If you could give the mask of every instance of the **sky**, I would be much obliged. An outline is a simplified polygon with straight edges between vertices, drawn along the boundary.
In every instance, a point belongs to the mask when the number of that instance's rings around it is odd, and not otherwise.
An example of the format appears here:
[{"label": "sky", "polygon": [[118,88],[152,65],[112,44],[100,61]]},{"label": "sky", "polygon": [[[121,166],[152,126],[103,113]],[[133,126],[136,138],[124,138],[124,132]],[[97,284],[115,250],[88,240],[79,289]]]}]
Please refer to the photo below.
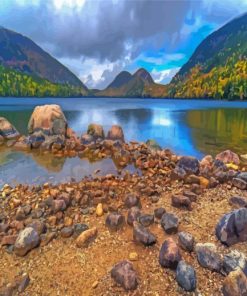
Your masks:
[{"label": "sky", "polygon": [[143,67],[149,71],[157,83],[167,83],[190,57],[195,49],[206,36],[235,17],[247,11],[247,0],[101,0],[0,0],[0,25],[29,37],[35,42],[75,73],[88,87],[102,89],[106,87],[120,71],[125,70],[134,73],[138,68]]}]

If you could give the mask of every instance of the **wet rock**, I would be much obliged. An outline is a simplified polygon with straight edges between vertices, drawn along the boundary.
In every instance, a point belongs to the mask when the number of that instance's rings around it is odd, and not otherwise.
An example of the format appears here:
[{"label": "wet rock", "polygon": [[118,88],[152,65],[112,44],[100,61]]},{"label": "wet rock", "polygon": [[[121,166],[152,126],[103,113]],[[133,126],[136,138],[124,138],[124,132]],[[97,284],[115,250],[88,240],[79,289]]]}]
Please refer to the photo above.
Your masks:
[{"label": "wet rock", "polygon": [[164,241],[160,250],[159,257],[159,262],[162,267],[166,267],[174,269],[176,269],[176,268],[178,264],[181,259],[181,255],[178,247],[174,240],[172,238],[168,238],[168,239]]},{"label": "wet rock", "polygon": [[64,227],[61,231],[61,236],[64,238],[68,238],[72,236],[74,231],[73,228],[74,227],[71,227],[67,226],[69,227]]},{"label": "wet rock", "polygon": [[133,237],[134,241],[139,242],[145,245],[145,246],[149,246],[155,244],[156,242],[156,237],[147,229],[143,226],[136,222],[134,222],[133,227],[134,225],[133,232]]},{"label": "wet rock", "polygon": [[141,213],[140,209],[137,207],[132,207],[128,212],[127,219],[127,223],[132,226],[134,222],[134,221],[138,221],[139,216],[140,218]]},{"label": "wet rock", "polygon": [[225,279],[223,283],[222,292],[224,296],[246,296],[247,294],[247,278],[240,268],[236,270],[231,272],[230,272],[228,276]]},{"label": "wet rock", "polygon": [[79,247],[79,248],[88,246],[89,244],[90,243],[96,238],[97,234],[97,229],[98,228],[94,227],[93,228],[86,230],[79,235],[76,240],[76,246]]},{"label": "wet rock", "polygon": [[195,250],[199,264],[203,267],[208,269],[212,271],[216,271],[218,272],[221,270],[222,266],[222,260],[220,254],[218,253],[217,252],[215,245],[211,243],[207,243],[203,244],[201,243],[197,243],[195,247]]},{"label": "wet rock", "polygon": [[25,229],[20,232],[16,240],[14,247],[14,251],[16,255],[20,256],[24,256],[31,250],[36,247],[40,244],[40,238],[37,232],[31,227],[26,227]]},{"label": "wet rock", "polygon": [[244,254],[236,250],[232,250],[230,253],[225,255],[223,259],[223,269],[226,274],[228,274],[232,271],[239,269],[241,269],[247,277],[247,260]]},{"label": "wet rock", "polygon": [[0,117],[0,136],[5,140],[15,139],[19,137],[20,137],[20,135],[18,131],[16,129],[6,118],[2,117]]},{"label": "wet rock", "polygon": [[136,273],[131,262],[125,260],[118,263],[112,268],[111,273],[111,277],[126,290],[134,290],[137,288],[138,284],[137,274]]},{"label": "wet rock", "polygon": [[221,218],[216,227],[216,235],[219,240],[223,243],[229,246],[234,244],[238,242],[243,242],[247,240],[247,209],[245,208],[242,208],[235,210],[227,214],[226,214]]},{"label": "wet rock", "polygon": [[192,252],[194,247],[194,238],[190,233],[184,232],[179,232],[178,235],[178,240],[179,246],[180,246],[185,250],[187,251]]},{"label": "wet rock", "polygon": [[247,208],[247,198],[243,196],[233,196],[229,199],[229,203],[235,206],[239,207],[243,207]]},{"label": "wet rock", "polygon": [[178,264],[176,271],[176,279],[179,285],[186,291],[194,291],[196,288],[196,281],[197,283],[196,273],[193,267],[189,265],[184,261],[181,260]]},{"label": "wet rock", "polygon": [[171,198],[172,202],[172,206],[179,208],[184,208],[184,207],[188,209],[189,210],[191,210],[192,209],[191,204],[191,202],[189,198],[185,196],[181,195],[177,195],[173,194]]},{"label": "wet rock", "polygon": [[172,213],[164,213],[161,219],[161,225],[165,232],[169,234],[176,233],[178,229],[179,221],[178,217],[174,214]]},{"label": "wet rock", "polygon": [[233,178],[232,180],[232,184],[236,187],[242,190],[246,189],[247,187],[247,182],[246,182],[243,180],[239,178]]},{"label": "wet rock", "polygon": [[110,140],[116,141],[117,140],[124,142],[124,134],[122,129],[121,126],[117,125],[113,125],[109,131],[108,130],[107,138]]},{"label": "wet rock", "polygon": [[216,155],[215,159],[219,160],[226,164],[229,163],[233,163],[237,165],[239,165],[240,161],[238,155],[230,150],[225,150],[227,151],[224,151]]},{"label": "wet rock", "polygon": [[164,213],[166,213],[166,212],[165,208],[161,207],[159,208],[158,208],[154,210],[154,214],[155,218],[160,219],[161,219]]},{"label": "wet rock", "polygon": [[154,223],[154,215],[146,214],[144,214],[140,216],[138,220],[139,223],[145,227],[147,227]]},{"label": "wet rock", "polygon": [[77,237],[78,236],[85,231],[89,229],[88,225],[79,223],[78,223],[74,225],[74,235]]},{"label": "wet rock", "polygon": [[140,202],[139,196],[138,198],[136,195],[130,194],[126,197],[125,201],[125,205],[127,208],[131,208],[136,206],[137,207],[141,207]]},{"label": "wet rock", "polygon": [[28,130],[29,134],[32,134],[37,131],[41,131],[46,135],[66,135],[67,126],[67,122],[65,117],[59,105],[43,105],[35,107],[28,124]]},{"label": "wet rock", "polygon": [[111,213],[107,216],[105,224],[108,228],[108,229],[116,231],[122,228],[125,223],[125,217],[122,215],[118,213]]},{"label": "wet rock", "polygon": [[95,139],[103,139],[105,138],[104,131],[102,125],[97,124],[93,123],[89,125],[87,130],[87,134],[91,136]]},{"label": "wet rock", "polygon": [[187,156],[184,156],[180,158],[177,164],[178,167],[184,169],[186,173],[191,174],[195,174],[196,176],[199,172],[200,164],[198,160],[196,158]]}]

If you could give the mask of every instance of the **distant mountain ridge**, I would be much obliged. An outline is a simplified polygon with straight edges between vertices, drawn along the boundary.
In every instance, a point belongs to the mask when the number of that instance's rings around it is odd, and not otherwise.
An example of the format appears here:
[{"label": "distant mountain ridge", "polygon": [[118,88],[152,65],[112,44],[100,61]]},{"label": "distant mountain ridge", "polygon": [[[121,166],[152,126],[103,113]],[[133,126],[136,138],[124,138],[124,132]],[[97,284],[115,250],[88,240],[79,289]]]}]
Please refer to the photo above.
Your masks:
[{"label": "distant mountain ridge", "polygon": [[67,84],[76,87],[81,87],[86,94],[88,88],[68,69],[58,61],[32,41],[32,40],[20,34],[10,30],[0,27],[0,64],[6,68],[12,69],[28,75],[36,76],[42,79],[46,79],[52,83],[59,84]]}]

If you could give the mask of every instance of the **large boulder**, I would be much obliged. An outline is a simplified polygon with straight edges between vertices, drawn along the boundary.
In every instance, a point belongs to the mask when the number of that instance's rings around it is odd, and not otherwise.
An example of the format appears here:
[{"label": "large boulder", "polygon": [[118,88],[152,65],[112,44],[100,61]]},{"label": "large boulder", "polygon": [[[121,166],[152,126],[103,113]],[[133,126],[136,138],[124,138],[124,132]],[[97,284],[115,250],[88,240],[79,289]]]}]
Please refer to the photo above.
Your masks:
[{"label": "large boulder", "polygon": [[102,125],[97,124],[93,123],[89,125],[87,130],[87,134],[91,136],[95,139],[103,139],[105,138],[104,131]]},{"label": "large boulder", "polygon": [[24,256],[31,250],[36,247],[40,244],[40,238],[38,232],[32,227],[26,227],[25,229],[20,232],[16,240],[14,247],[15,254],[19,256]]},{"label": "large boulder", "polygon": [[180,158],[177,164],[177,166],[181,169],[182,169],[188,174],[193,174],[197,175],[199,173],[200,165],[199,160],[194,157],[184,156]]},{"label": "large boulder", "polygon": [[107,138],[114,141],[118,140],[124,142],[124,134],[121,126],[117,125],[113,125],[109,131],[108,130]]},{"label": "large boulder", "polygon": [[14,139],[20,137],[20,135],[18,131],[16,129],[6,118],[2,117],[0,117],[0,137],[4,139],[2,140],[7,140]]},{"label": "large boulder", "polygon": [[39,106],[35,107],[28,124],[28,130],[29,134],[32,134],[38,131],[42,131],[45,135],[66,135],[67,129],[67,121],[60,106],[58,105],[42,105],[44,106]]},{"label": "large boulder", "polygon": [[223,243],[229,246],[230,246],[236,243],[241,242],[247,241],[247,208],[241,208],[236,210],[235,210],[227,214],[226,214],[221,218],[216,227],[216,235],[219,240]]},{"label": "large boulder", "polygon": [[133,290],[137,288],[138,282],[137,275],[133,267],[133,264],[130,262],[126,260],[125,260],[118,263],[112,268],[111,273],[111,277],[126,290]]},{"label": "large boulder", "polygon": [[219,160],[226,164],[229,163],[233,163],[237,165],[241,162],[240,161],[238,155],[230,150],[226,150],[222,152],[218,154],[217,154],[215,158],[218,160]]}]

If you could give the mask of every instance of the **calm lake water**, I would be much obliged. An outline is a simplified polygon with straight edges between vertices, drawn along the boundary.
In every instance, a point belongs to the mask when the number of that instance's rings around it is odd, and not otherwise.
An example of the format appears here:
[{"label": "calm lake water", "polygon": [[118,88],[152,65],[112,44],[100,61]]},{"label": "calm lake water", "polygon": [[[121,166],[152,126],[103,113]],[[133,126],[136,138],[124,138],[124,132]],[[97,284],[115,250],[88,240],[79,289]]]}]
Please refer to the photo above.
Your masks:
[{"label": "calm lake water", "polygon": [[[112,124],[122,125],[127,141],[132,140],[145,141],[149,139],[155,139],[162,147],[169,148],[180,155],[191,155],[200,158],[206,154],[215,154],[225,149],[231,149],[241,154],[247,154],[247,102],[226,102],[203,100],[177,100],[143,99],[77,98],[58,99],[32,98],[0,98],[0,115],[5,117],[23,134],[27,134],[27,124],[33,109],[37,105],[54,103],[61,105],[70,126],[80,135],[85,132],[89,123],[93,122],[102,124],[106,132]],[[87,160],[73,159],[58,159],[46,155],[18,153],[6,149],[0,151],[0,185],[7,182],[14,182],[37,183],[47,181],[55,182],[68,180],[72,177],[78,180],[84,176],[92,173],[99,168],[102,174],[116,172],[116,168],[113,162],[109,159],[99,162],[91,163]],[[133,170],[130,166],[128,169]]]}]

